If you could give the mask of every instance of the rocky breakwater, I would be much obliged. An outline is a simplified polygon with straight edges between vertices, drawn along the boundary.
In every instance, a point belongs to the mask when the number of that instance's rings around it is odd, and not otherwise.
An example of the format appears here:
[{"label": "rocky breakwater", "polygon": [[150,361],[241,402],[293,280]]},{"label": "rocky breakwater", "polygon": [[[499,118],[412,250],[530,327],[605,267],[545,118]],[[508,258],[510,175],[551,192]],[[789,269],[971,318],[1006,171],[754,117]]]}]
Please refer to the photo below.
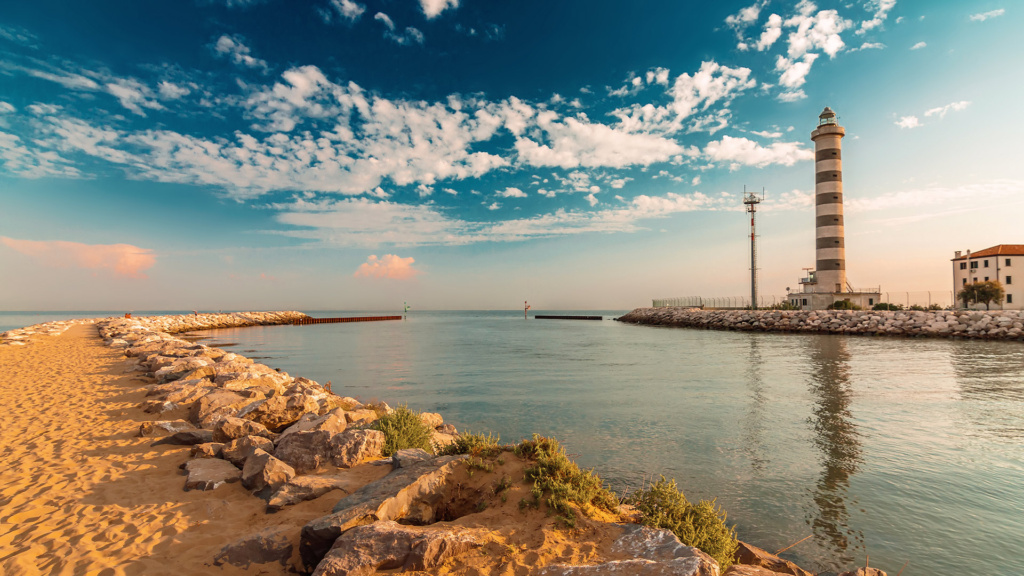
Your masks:
[{"label": "rocky breakwater", "polygon": [[806,332],[813,333],[946,338],[959,338],[1024,341],[1024,311],[856,311],[834,310],[805,311],[767,310],[707,310],[677,307],[656,308],[638,308],[616,320],[622,322],[646,325],[746,331]]},{"label": "rocky breakwater", "polygon": [[77,319],[73,320],[53,321],[16,329],[8,330],[0,334],[0,346],[23,346],[29,344],[33,338],[41,336],[58,336],[64,333],[68,329],[73,326],[81,324],[91,324],[97,321],[94,319]]},{"label": "rocky breakwater", "polygon": [[[230,322],[279,323],[295,313],[266,313],[262,316],[234,315],[232,319],[191,316],[106,320],[98,323],[99,332],[109,346],[123,349],[131,368],[145,373],[146,398],[139,407],[160,419],[141,423],[138,435],[167,450],[181,450],[184,490],[243,490],[264,501],[266,512],[277,512],[301,502],[326,497],[338,498],[330,513],[295,526],[287,523],[249,533],[225,534],[225,545],[209,563],[216,566],[227,564],[261,573],[304,573],[319,576],[365,575],[401,571],[485,575],[533,573],[547,575],[632,574],[700,576],[811,574],[762,550],[744,544],[725,573],[713,557],[681,542],[671,531],[634,524],[630,511],[593,483],[600,482],[568,461],[555,442],[537,438],[512,446],[481,435],[460,435],[436,413],[417,414],[381,403],[366,406],[354,398],[338,396],[311,380],[292,376],[233,353],[178,338],[171,334]],[[388,458],[383,454],[397,428],[427,429],[432,452],[398,447]],[[414,419],[398,426],[398,415]]]}]

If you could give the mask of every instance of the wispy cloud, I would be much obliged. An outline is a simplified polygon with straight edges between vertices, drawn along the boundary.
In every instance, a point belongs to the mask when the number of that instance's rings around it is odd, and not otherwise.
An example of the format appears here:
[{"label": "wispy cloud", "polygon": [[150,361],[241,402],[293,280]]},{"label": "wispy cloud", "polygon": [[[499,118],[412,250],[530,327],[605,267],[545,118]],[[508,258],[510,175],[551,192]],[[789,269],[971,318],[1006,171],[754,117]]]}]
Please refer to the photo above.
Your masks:
[{"label": "wispy cloud", "polygon": [[918,127],[922,125],[919,120],[917,116],[910,115],[901,117],[894,123],[902,129],[912,129]]},{"label": "wispy cloud", "polygon": [[927,46],[927,42],[921,41],[916,43],[910,47],[910,50],[914,51],[915,50],[919,50],[924,48]]},{"label": "wispy cloud", "polygon": [[772,164],[791,166],[800,161],[813,160],[814,153],[804,148],[798,142],[777,142],[767,146],[763,146],[749,139],[724,136],[721,140],[710,142],[704,150],[705,155],[712,161],[726,163],[733,169],[743,166],[750,166],[763,167]]},{"label": "wispy cloud", "polygon": [[385,26],[384,37],[400,45],[424,44],[425,38],[421,31],[413,27],[406,27],[403,32],[398,32],[395,24],[391,18],[385,13],[379,12],[375,14],[374,19],[380,22]]},{"label": "wispy cloud", "polygon": [[1005,9],[997,9],[986,12],[973,14],[969,16],[969,21],[977,21],[982,22],[989,19],[999,17],[1005,14]]},{"label": "wispy cloud", "polygon": [[420,5],[423,12],[427,19],[434,19],[447,9],[457,9],[459,6],[459,0],[419,0]]},{"label": "wispy cloud", "polygon": [[362,277],[378,279],[407,280],[414,278],[422,272],[412,267],[415,261],[412,257],[401,257],[394,254],[386,254],[379,258],[375,255],[370,255],[365,263],[361,264],[354,274],[355,278]]},{"label": "wispy cloud", "polygon": [[349,22],[354,22],[359,19],[366,9],[365,5],[360,4],[352,0],[330,0],[329,8],[325,9],[317,8],[318,11],[325,23],[331,23],[337,16]]},{"label": "wispy cloud", "polygon": [[265,72],[268,70],[267,62],[251,55],[251,50],[245,43],[243,38],[237,35],[233,36],[225,35],[221,35],[213,45],[215,54],[229,58],[235,64],[246,68],[259,70]]},{"label": "wispy cloud", "polygon": [[965,109],[970,105],[970,101],[959,101],[957,102],[951,103],[944,106],[933,108],[928,110],[923,114],[926,116],[932,116],[937,115],[941,118],[944,118],[947,113],[951,111],[961,111]]},{"label": "wispy cloud", "polygon": [[64,241],[37,241],[0,237],[0,243],[47,266],[67,268],[69,267],[100,271],[111,271],[116,275],[139,279],[147,278],[143,272],[156,264],[156,257],[152,250],[140,248],[129,244],[95,245]]}]

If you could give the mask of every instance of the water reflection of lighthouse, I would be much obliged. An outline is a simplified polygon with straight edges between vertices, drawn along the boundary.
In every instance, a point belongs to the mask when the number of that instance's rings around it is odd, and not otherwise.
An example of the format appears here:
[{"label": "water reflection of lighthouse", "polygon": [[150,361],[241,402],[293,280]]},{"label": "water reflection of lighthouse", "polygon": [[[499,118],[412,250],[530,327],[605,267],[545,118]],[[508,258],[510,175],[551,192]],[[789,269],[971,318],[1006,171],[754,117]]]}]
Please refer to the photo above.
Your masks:
[{"label": "water reflection of lighthouse", "polygon": [[807,520],[818,545],[825,549],[833,560],[833,569],[849,565],[854,561],[855,551],[863,547],[863,534],[849,527],[849,506],[856,503],[848,501],[850,478],[856,473],[861,462],[860,434],[850,411],[853,395],[846,338],[841,336],[821,336],[807,339],[811,370],[809,386],[814,403],[809,421],[814,431],[814,444],[819,451],[822,466],[821,475],[812,490],[813,509],[809,513]]}]

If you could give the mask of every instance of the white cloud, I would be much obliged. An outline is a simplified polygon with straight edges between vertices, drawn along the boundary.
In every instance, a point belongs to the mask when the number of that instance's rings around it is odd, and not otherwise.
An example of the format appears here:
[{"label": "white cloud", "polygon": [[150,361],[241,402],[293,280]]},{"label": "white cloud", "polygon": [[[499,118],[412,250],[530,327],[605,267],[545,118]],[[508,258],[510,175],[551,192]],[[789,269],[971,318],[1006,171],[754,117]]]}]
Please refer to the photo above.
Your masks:
[{"label": "white cloud", "polygon": [[98,271],[110,269],[116,275],[139,279],[144,279],[148,276],[143,272],[156,264],[156,255],[150,250],[127,244],[94,245],[65,241],[37,241],[0,237],[0,243],[22,254],[30,257],[48,266],[63,268],[71,267]]},{"label": "white cloud", "polygon": [[495,211],[500,209],[501,208],[501,204],[497,202],[493,202],[493,203],[487,206],[487,209],[491,211]]},{"label": "white cloud", "polygon": [[886,45],[882,43],[872,42],[864,42],[860,47],[856,48],[850,49],[850,52],[860,51],[872,49],[882,49],[886,48]]},{"label": "white cloud", "polygon": [[697,175],[692,178],[691,183],[692,186],[697,186],[701,184],[701,176]]},{"label": "white cloud", "polygon": [[140,116],[146,116],[142,108],[157,110],[164,108],[155,98],[149,87],[134,79],[119,79],[105,85],[107,92],[117,98],[123,107]]},{"label": "white cloud", "polygon": [[977,21],[982,22],[989,19],[1001,16],[1005,14],[1005,9],[997,9],[986,12],[973,14],[969,16],[969,21]]},{"label": "white cloud", "polygon": [[1020,199],[1024,193],[1024,180],[999,179],[951,187],[939,186],[890,192],[871,198],[855,198],[847,201],[848,212],[856,213],[876,211],[890,211],[904,209],[918,209],[931,206],[940,209],[940,213],[957,213],[965,208],[984,207],[1002,204],[1008,199]]},{"label": "white cloud", "polygon": [[[896,4],[896,0],[869,0],[868,6],[874,9],[874,13],[872,18],[861,22],[860,28],[855,32],[858,34],[863,34],[883,24],[889,13]],[[902,17],[896,21],[898,24]]]},{"label": "white cloud", "polygon": [[16,108],[8,102],[0,101],[0,113],[12,113],[16,111]]},{"label": "white cloud", "polygon": [[923,41],[920,41],[913,45],[910,49],[911,50],[918,50],[926,47],[927,43]]},{"label": "white cloud", "polygon": [[375,255],[370,255],[365,263],[361,264],[355,272],[353,277],[361,277],[381,279],[404,280],[413,279],[422,272],[417,269],[413,268],[414,258],[410,257],[403,258],[394,254],[386,254],[379,258]]},{"label": "white cloud", "polygon": [[396,27],[394,23],[390,17],[386,14],[381,12],[375,13],[374,19],[383,23],[390,31],[395,31]]},{"label": "white cloud", "polygon": [[374,19],[383,23],[386,29],[384,32],[384,37],[400,45],[424,44],[425,38],[421,31],[413,27],[406,27],[402,33],[398,33],[396,25],[388,15],[381,12],[375,14]]},{"label": "white cloud", "polygon": [[610,180],[609,183],[610,187],[614,189],[622,189],[629,182],[634,179],[626,176],[625,178],[621,178]]},{"label": "white cloud", "polygon": [[672,140],[651,134],[636,134],[597,123],[591,123],[585,114],[559,119],[554,112],[544,111],[537,114],[536,125],[542,131],[543,137],[534,139],[526,137],[516,138],[515,147],[520,161],[528,165],[569,168],[602,166],[619,168],[634,165],[646,165],[666,160],[682,151],[681,146]]},{"label": "white cloud", "polygon": [[728,16],[724,21],[731,27],[736,28],[745,27],[757,21],[762,7],[762,3],[755,3],[753,5],[743,8],[736,14]]},{"label": "white cloud", "polygon": [[179,99],[187,95],[192,91],[189,88],[181,86],[171,82],[163,81],[158,84],[158,90],[161,98],[168,100],[174,100]]},{"label": "white cloud", "polygon": [[419,0],[420,5],[423,12],[427,19],[432,19],[438,16],[445,10],[450,8],[456,10],[459,6],[459,0]]},{"label": "white cloud", "polygon": [[841,37],[841,33],[852,26],[851,22],[840,17],[836,10],[822,10],[814,14],[816,6],[807,0],[802,0],[797,6],[798,14],[786,19],[784,23],[786,27],[796,29],[787,36],[789,58],[795,60],[812,50],[819,49],[833,58],[845,45]]},{"label": "white cloud", "polygon": [[669,79],[669,70],[666,68],[659,67],[647,71],[646,76],[646,82],[649,84],[657,84],[667,86]]},{"label": "white cloud", "polygon": [[358,20],[361,15],[365,12],[365,5],[362,5],[352,0],[330,0],[331,8],[341,17],[351,22]]},{"label": "white cloud", "polygon": [[266,61],[252,56],[250,48],[244,44],[244,39],[239,36],[222,35],[212,46],[216,55],[228,57],[231,61],[237,65],[252,69],[260,70],[265,72],[268,68]]},{"label": "white cloud", "polygon": [[18,136],[0,131],[0,165],[6,173],[25,178],[33,179],[47,177],[57,177],[76,178],[82,174],[54,150],[41,150],[35,147],[27,147]]},{"label": "white cloud", "polygon": [[585,197],[585,199],[590,205],[592,207],[599,203],[599,201],[596,197],[594,193],[592,192]]},{"label": "white cloud", "polygon": [[708,143],[704,150],[705,156],[710,160],[729,164],[731,169],[736,169],[741,166],[749,166],[762,167],[774,164],[790,166],[799,161],[814,159],[814,153],[801,147],[798,142],[777,142],[767,146],[763,146],[749,139],[724,136],[721,140]]},{"label": "white cloud", "polygon": [[771,139],[778,138],[782,136],[782,132],[774,131],[771,132],[767,131],[751,131],[752,134]]},{"label": "white cloud", "polygon": [[894,123],[902,129],[910,129],[915,128],[921,126],[918,117],[911,115],[902,117]]},{"label": "white cloud", "polygon": [[960,101],[951,103],[941,107],[937,107],[928,110],[923,114],[927,117],[937,115],[942,119],[949,111],[961,111],[965,109],[970,105],[970,101]]},{"label": "white cloud", "polygon": [[457,196],[458,195],[457,191],[451,188],[443,188],[443,192],[444,192],[453,196]]},{"label": "white cloud", "polygon": [[764,51],[771,47],[780,37],[782,33],[782,18],[777,14],[771,14],[756,45],[757,51]]},{"label": "white cloud", "polygon": [[496,196],[500,197],[509,198],[524,198],[528,195],[519,188],[511,187],[507,187],[505,190],[496,192]]},{"label": "white cloud", "polygon": [[804,99],[807,97],[806,93],[801,89],[793,90],[787,91],[780,93],[777,97],[779,101],[786,102],[793,102]]},{"label": "white cloud", "polygon": [[35,47],[37,37],[27,30],[21,27],[0,24],[0,38],[4,39],[17,44],[27,47]]},{"label": "white cloud", "polygon": [[817,54],[809,53],[803,55],[802,59],[794,61],[780,55],[777,59],[776,64],[776,70],[781,72],[779,84],[788,88],[798,88],[803,85],[814,61],[818,58]]}]

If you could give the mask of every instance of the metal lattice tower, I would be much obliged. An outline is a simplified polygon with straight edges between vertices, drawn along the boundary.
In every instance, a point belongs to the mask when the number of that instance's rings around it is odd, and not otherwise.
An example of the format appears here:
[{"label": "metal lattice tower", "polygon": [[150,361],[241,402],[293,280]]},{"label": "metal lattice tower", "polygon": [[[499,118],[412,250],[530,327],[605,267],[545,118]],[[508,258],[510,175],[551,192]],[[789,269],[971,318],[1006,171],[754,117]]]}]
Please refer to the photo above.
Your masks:
[{"label": "metal lattice tower", "polygon": [[751,245],[751,310],[757,309],[757,261],[756,238],[756,205],[760,203],[763,199],[764,190],[759,198],[754,192],[748,192],[744,186],[744,191],[743,202],[746,206],[746,210],[750,215],[750,221],[751,231],[750,235]]}]

